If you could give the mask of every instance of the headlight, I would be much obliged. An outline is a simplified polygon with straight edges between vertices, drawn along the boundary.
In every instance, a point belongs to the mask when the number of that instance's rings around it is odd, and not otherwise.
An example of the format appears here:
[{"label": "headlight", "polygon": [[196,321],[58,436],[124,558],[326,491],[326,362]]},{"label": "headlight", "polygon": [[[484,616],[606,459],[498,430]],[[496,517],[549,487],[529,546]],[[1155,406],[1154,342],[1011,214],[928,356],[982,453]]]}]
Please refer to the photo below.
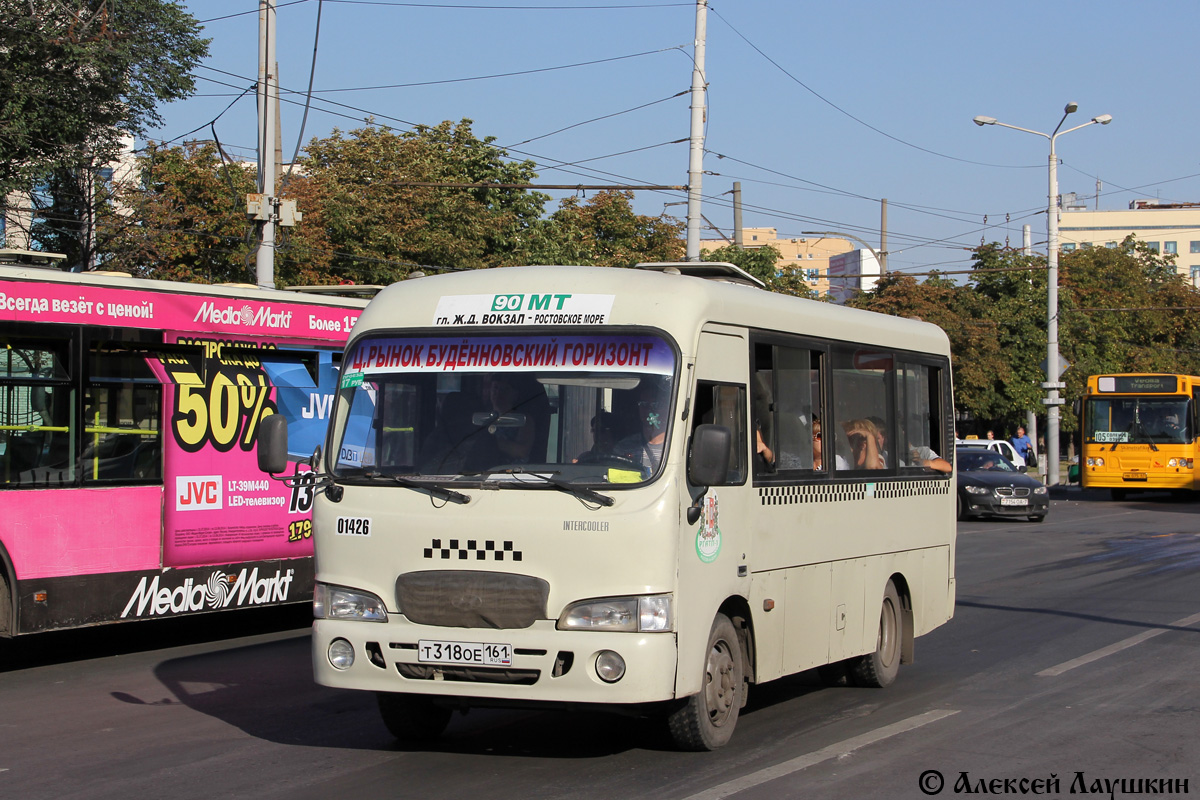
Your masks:
[{"label": "headlight", "polygon": [[1039,486],[1033,489],[1033,494],[1038,496],[1047,495],[1048,491],[1047,487],[1043,486]]},{"label": "headlight", "polygon": [[1087,466],[1103,467],[1105,464],[1104,458],[1100,457],[1087,457],[1086,462]]},{"label": "headlight", "polygon": [[969,485],[964,487],[969,494],[982,495],[991,494],[991,489],[986,487],[974,486]]},{"label": "headlight", "polygon": [[387,611],[381,599],[370,593],[337,586],[316,583],[314,587],[313,606],[314,619],[337,619],[379,622],[386,622],[388,618]]},{"label": "headlight", "polygon": [[612,598],[585,601],[570,605],[558,619],[557,628],[561,630],[592,630],[638,632],[662,632],[671,630],[672,620],[672,595],[653,595],[651,596]]}]

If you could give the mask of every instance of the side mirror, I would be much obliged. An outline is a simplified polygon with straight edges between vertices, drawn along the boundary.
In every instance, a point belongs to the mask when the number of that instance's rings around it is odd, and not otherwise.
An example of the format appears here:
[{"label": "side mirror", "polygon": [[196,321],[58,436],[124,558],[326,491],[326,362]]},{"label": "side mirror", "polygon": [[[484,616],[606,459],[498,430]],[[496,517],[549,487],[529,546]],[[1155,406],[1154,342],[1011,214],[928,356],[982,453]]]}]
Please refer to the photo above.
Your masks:
[{"label": "side mirror", "polygon": [[692,437],[691,450],[688,461],[688,478],[691,483],[698,486],[709,486],[721,484],[725,482],[732,456],[732,432],[728,427],[712,424],[700,424],[696,429]]},{"label": "side mirror", "polygon": [[281,414],[271,414],[260,420],[257,439],[257,460],[259,469],[269,474],[277,474],[286,471],[288,460],[288,451],[287,442],[288,438],[287,421]]}]

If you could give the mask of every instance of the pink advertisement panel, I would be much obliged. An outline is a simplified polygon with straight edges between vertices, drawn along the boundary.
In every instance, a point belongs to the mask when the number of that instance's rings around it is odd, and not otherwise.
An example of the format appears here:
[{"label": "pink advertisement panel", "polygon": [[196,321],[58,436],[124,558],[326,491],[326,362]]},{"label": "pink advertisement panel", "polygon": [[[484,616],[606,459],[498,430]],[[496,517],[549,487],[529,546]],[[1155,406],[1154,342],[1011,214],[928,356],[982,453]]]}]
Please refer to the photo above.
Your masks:
[{"label": "pink advertisement panel", "polygon": [[[311,515],[313,492],[310,484],[290,487],[258,471],[256,449],[258,424],[265,415],[278,413],[277,389],[270,385],[261,358],[276,351],[275,341],[233,337],[210,338],[167,334],[168,342],[203,345],[206,353],[204,383],[200,382],[191,365],[166,362],[158,366],[164,373],[165,434],[164,439],[164,516],[163,567],[178,567],[312,556]],[[307,466],[295,465],[293,469],[307,472]]]},{"label": "pink advertisement panel", "polygon": [[100,325],[150,329],[205,332],[235,332],[240,334],[345,341],[360,309],[217,296],[46,282],[0,281],[0,320],[87,325]]},{"label": "pink advertisement panel", "polygon": [[80,575],[158,568],[160,555],[163,493],[159,486],[142,486],[98,489],[54,489],[8,492],[3,497],[5,521],[3,541],[16,571],[17,580],[30,580],[62,575]]}]

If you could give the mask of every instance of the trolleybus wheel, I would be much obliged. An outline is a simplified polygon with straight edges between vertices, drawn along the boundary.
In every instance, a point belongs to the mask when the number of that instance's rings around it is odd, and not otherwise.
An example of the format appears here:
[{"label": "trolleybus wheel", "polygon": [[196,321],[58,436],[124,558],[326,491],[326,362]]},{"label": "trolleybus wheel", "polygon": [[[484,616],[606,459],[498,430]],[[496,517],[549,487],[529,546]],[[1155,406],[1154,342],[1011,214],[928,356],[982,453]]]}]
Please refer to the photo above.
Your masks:
[{"label": "trolleybus wheel", "polygon": [[895,681],[900,667],[903,635],[903,616],[898,593],[890,579],[885,588],[881,611],[876,650],[872,653],[851,660],[850,670],[856,684],[865,687],[882,688],[890,685]]},{"label": "trolleybus wheel", "polygon": [[439,737],[448,724],[453,710],[437,705],[430,697],[402,693],[378,692],[377,697],[380,712],[383,720],[390,733],[399,740],[407,742],[420,742],[433,740]]},{"label": "trolleybus wheel", "polygon": [[730,619],[723,614],[717,614],[709,636],[703,684],[699,693],[688,698],[683,705],[670,714],[668,722],[671,735],[678,748],[691,751],[712,750],[727,743],[732,735],[742,703],[744,687],[744,658],[738,635]]}]

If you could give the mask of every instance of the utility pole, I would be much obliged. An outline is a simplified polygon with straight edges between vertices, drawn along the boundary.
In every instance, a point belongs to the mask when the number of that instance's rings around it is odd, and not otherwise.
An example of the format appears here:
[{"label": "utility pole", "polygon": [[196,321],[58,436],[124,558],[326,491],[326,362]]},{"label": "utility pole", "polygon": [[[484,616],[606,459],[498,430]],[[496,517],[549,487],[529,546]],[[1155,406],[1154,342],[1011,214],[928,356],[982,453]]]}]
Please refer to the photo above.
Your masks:
[{"label": "utility pole", "polygon": [[[259,194],[258,206],[252,216],[261,222],[259,241],[256,256],[256,283],[261,288],[274,288],[274,259],[275,237],[275,171],[276,111],[278,107],[278,76],[275,72],[276,56],[276,12],[274,0],[259,0],[259,67],[257,88],[259,128],[258,148],[259,156],[258,184]],[[252,198],[248,207],[248,213],[255,202]]]},{"label": "utility pole", "polygon": [[734,238],[734,244],[737,249],[743,249],[744,243],[743,234],[742,211],[741,186],[740,182],[733,182],[733,189]]},{"label": "utility pole", "polygon": [[888,223],[887,218],[888,202],[886,198],[881,199],[881,228],[879,262],[881,275],[887,275],[887,233]]},{"label": "utility pole", "polygon": [[707,0],[697,0],[694,48],[694,63],[691,92],[691,114],[689,156],[686,261],[700,261],[701,203],[701,189],[703,165],[705,102],[705,53]]}]

